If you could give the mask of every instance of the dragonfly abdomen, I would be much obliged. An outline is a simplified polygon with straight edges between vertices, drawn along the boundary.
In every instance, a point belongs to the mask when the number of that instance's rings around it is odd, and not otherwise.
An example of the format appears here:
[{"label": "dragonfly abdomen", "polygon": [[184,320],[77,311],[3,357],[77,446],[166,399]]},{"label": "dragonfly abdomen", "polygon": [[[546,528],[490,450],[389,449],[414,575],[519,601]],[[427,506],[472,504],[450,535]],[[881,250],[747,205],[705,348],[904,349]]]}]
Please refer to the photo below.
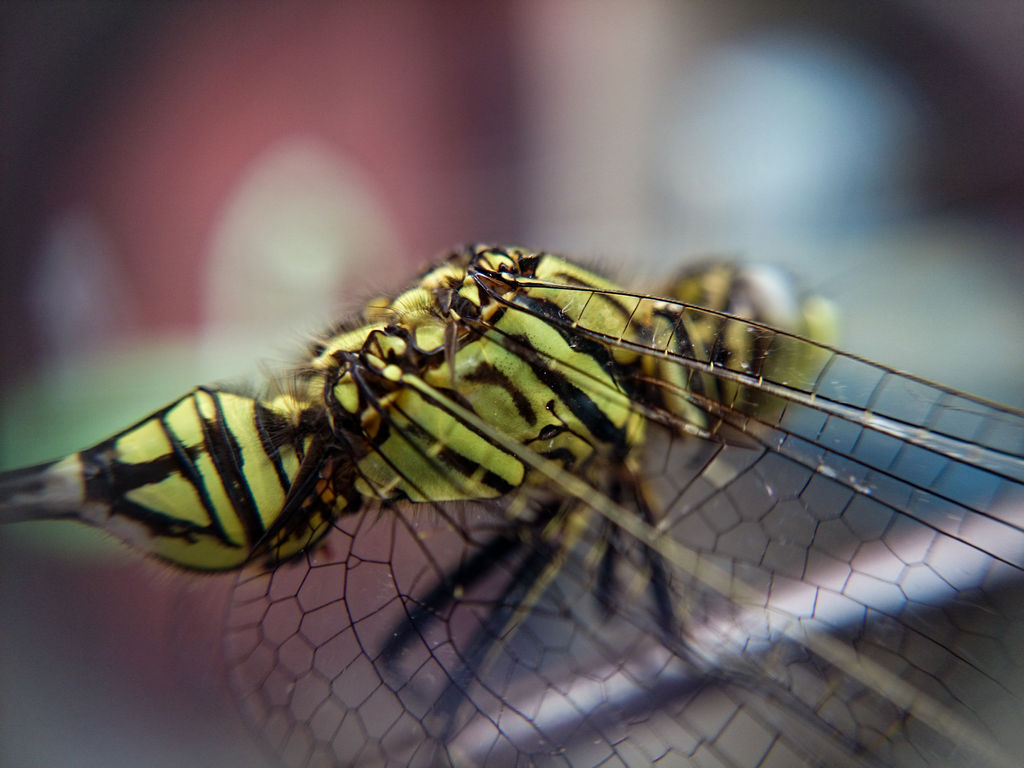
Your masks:
[{"label": "dragonfly abdomen", "polygon": [[[302,446],[289,438],[288,418],[251,397],[201,387],[101,443],[57,461],[4,475],[4,520],[74,518],[103,529],[132,546],[183,567],[202,570],[225,570],[239,567],[268,542],[268,532],[280,517],[300,467]],[[285,557],[309,543],[307,534],[298,546],[289,548],[286,542],[274,540],[275,556]]]}]

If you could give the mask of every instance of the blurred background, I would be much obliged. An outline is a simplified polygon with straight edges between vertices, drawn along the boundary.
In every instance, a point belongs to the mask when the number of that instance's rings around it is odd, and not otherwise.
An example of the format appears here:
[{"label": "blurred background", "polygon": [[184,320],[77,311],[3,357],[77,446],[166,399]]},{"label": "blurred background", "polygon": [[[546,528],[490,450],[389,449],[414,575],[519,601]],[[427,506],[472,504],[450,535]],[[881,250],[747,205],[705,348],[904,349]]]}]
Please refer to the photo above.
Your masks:
[{"label": "blurred background", "polygon": [[[689,259],[714,255],[785,264],[840,307],[844,349],[1020,408],[1024,403],[1024,14],[1016,0],[866,2],[508,2],[262,4],[12,3],[0,8],[0,258],[0,467],[20,466],[82,448],[202,382],[249,381],[294,359],[307,336],[376,291],[399,289],[448,246],[494,240],[559,251],[608,270],[628,286],[647,291]],[[236,715],[219,666],[220,616],[231,578],[186,578],[137,559],[100,537],[45,524],[0,530],[0,762],[4,765],[250,765],[262,758]]]}]

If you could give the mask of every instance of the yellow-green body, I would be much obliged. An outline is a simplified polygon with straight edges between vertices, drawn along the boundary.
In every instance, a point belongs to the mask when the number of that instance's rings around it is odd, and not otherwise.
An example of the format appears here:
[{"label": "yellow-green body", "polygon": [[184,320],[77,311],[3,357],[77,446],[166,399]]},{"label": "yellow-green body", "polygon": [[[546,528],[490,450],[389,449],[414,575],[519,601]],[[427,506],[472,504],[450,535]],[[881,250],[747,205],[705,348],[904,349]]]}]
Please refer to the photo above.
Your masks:
[{"label": "yellow-green body", "polygon": [[[699,431],[709,427],[705,408],[693,405],[693,374],[640,352],[648,346],[674,351],[683,341],[702,350],[727,338],[729,360],[747,361],[756,354],[756,344],[742,333],[730,339],[727,319],[713,315],[693,318],[661,303],[620,292],[610,281],[559,257],[512,248],[477,247],[456,252],[402,294],[368,304],[362,318],[315,343],[310,359],[276,385],[277,395],[261,398],[202,387],[99,445],[6,481],[6,508],[34,510],[35,517],[74,517],[105,529],[139,549],[183,567],[202,570],[235,569],[257,556],[282,561],[315,544],[336,517],[358,510],[365,502],[438,502],[492,499],[540,482],[516,453],[495,443],[409,385],[409,376],[459,402],[512,441],[598,485],[594,458],[634,466],[645,435],[645,417],[635,404],[645,381],[659,379],[673,385],[676,394],[662,394],[666,407]],[[673,294],[717,309],[732,310],[738,269],[715,266],[682,276],[672,287]],[[798,332],[828,335],[827,323],[814,324],[805,301],[796,314],[774,318]],[[723,401],[732,396],[728,384],[705,375],[697,398]],[[615,344],[582,343],[583,332]],[[752,316],[766,313],[761,306],[738,307]]]}]

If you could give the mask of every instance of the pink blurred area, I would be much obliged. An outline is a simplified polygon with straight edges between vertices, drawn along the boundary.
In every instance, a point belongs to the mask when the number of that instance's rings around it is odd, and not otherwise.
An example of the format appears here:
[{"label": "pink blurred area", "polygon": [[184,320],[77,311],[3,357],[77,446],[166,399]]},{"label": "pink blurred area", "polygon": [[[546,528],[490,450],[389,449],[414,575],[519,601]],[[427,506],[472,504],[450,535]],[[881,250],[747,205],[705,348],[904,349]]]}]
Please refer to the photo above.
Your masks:
[{"label": "pink blurred area", "polygon": [[[515,195],[510,195],[512,156],[502,156],[516,127],[509,69],[508,6],[320,3],[299,10],[282,4],[217,4],[81,6],[51,5],[6,12],[8,57],[23,69],[7,75],[22,78],[38,67],[48,78],[10,83],[8,162],[18,245],[29,251],[11,255],[15,280],[29,278],[47,225],[70,208],[85,209],[104,235],[117,274],[136,309],[131,331],[143,335],[159,328],[195,328],[201,321],[203,268],[229,199],[253,163],[274,144],[310,137],[352,163],[389,220],[400,263],[408,273],[454,240],[493,232],[514,218]],[[6,340],[4,375],[40,352],[32,327],[21,337]],[[34,315],[24,292],[7,291],[4,318]],[[500,217],[494,214],[493,199],[503,200]]]},{"label": "pink blurred area", "polygon": [[[195,6],[171,19],[156,33],[134,72],[99,96],[69,158],[54,158],[52,203],[56,208],[85,198],[107,226],[130,273],[137,273],[143,324],[176,324],[196,316],[197,306],[188,304],[199,266],[228,195],[249,163],[270,144],[293,135],[313,135],[359,161],[395,218],[399,240],[411,254],[431,254],[457,229],[471,231],[480,219],[465,163],[471,130],[489,117],[486,110],[470,116],[458,103],[476,83],[489,82],[507,63],[500,37],[487,41],[493,55],[480,57],[471,77],[467,69],[443,66],[450,49],[480,33],[474,27],[490,13],[464,17],[458,25],[445,24],[428,6],[322,5],[300,14],[282,4]],[[444,189],[447,220],[423,204]]]}]

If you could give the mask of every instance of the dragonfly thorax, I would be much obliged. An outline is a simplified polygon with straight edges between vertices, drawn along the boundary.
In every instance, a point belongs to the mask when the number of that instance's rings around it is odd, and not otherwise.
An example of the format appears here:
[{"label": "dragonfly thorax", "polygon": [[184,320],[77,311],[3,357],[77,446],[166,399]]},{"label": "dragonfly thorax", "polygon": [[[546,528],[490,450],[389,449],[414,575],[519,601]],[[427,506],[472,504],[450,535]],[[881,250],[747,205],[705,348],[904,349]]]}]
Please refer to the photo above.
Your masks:
[{"label": "dragonfly thorax", "polygon": [[516,285],[515,278],[532,276],[547,258],[552,269],[572,270],[576,285],[605,285],[600,278],[552,256],[524,255],[520,262],[515,251],[482,250],[471,257],[454,258],[423,277],[417,287],[398,295],[389,305],[374,304],[373,319],[389,318],[388,324],[372,323],[330,340],[313,365],[324,369],[322,380],[332,427],[356,466],[356,488],[365,498],[376,500],[444,501],[495,498],[529,482],[530,472],[518,456],[465,424],[429,393],[436,392],[451,398],[519,444],[568,469],[582,466],[596,454],[625,456],[641,438],[641,423],[614,377],[624,378],[622,367],[602,347],[582,345],[551,327],[548,316],[563,316],[567,309],[553,296],[532,298],[536,313],[513,312],[516,299],[530,292]]}]

